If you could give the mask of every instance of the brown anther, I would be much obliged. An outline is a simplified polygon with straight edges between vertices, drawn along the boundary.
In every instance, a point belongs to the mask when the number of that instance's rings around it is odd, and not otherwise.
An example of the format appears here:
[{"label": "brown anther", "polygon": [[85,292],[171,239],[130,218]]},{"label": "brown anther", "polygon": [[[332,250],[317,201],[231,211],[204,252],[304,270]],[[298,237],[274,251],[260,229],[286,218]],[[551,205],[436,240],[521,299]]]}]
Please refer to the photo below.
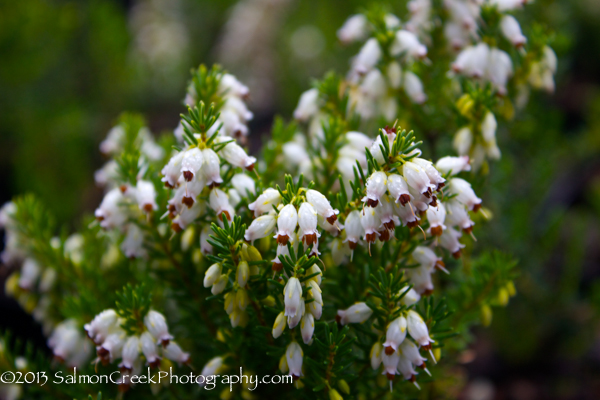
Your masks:
[{"label": "brown anther", "polygon": [[445,187],[445,183],[443,181],[441,184],[440,182],[437,186],[436,191],[440,191],[441,188]]},{"label": "brown anther", "polygon": [[169,204],[168,209],[169,212],[172,213],[176,213],[176,206],[173,204]]},{"label": "brown anther", "polygon": [[342,317],[338,314],[336,314],[335,319],[335,321],[339,324],[341,324]]},{"label": "brown anther", "polygon": [[281,271],[283,267],[282,263],[280,263],[276,261],[277,262],[273,262],[272,266],[272,270],[275,272],[277,272]]},{"label": "brown anther", "polygon": [[292,377],[294,381],[296,381],[301,377],[293,374],[292,373]]},{"label": "brown anther", "polygon": [[165,348],[169,345],[170,341],[170,339],[163,339],[162,341],[161,339],[161,343],[163,347],[164,348]]},{"label": "brown anther", "polygon": [[419,215],[422,217],[426,215],[426,210],[419,210]]},{"label": "brown anther", "polygon": [[355,250],[358,244],[358,242],[357,241],[349,240],[348,239],[348,244],[350,249],[353,250]]},{"label": "brown anther", "polygon": [[368,206],[374,208],[379,204],[379,201],[375,199],[368,198],[366,204]]},{"label": "brown anther", "polygon": [[437,207],[438,203],[437,202],[437,197],[434,195],[433,195],[431,200],[429,204],[432,207]]},{"label": "brown anther", "polygon": [[337,216],[334,214],[333,214],[326,218],[326,219],[331,225],[335,225],[334,224],[337,220]]},{"label": "brown anther", "polygon": [[437,226],[435,227],[431,227],[430,230],[432,235],[435,236],[441,236],[443,232],[443,228],[441,226]]},{"label": "brown anther", "polygon": [[126,393],[130,388],[130,386],[131,385],[122,383],[118,385],[118,391],[121,393]]},{"label": "brown anther", "polygon": [[181,226],[177,223],[172,223],[171,226],[172,230],[176,232],[177,233],[181,232],[182,230]]},{"label": "brown anther", "polygon": [[250,165],[246,167],[245,167],[247,171],[248,171],[252,172],[254,169],[254,163]]},{"label": "brown anther", "polygon": [[471,234],[473,229],[473,226],[472,225],[466,228],[463,228],[463,232],[468,233],[466,234]]},{"label": "brown anther", "polygon": [[422,364],[416,367],[423,369],[426,369],[426,363],[424,362],[422,362]]},{"label": "brown anther", "polygon": [[184,171],[183,174],[184,179],[188,182],[192,181],[192,180],[194,177],[194,173],[190,171]]},{"label": "brown anther", "polygon": [[166,188],[172,189],[175,187],[168,182],[169,181],[165,181],[164,184]]},{"label": "brown anther", "polygon": [[445,268],[445,264],[443,260],[439,259],[438,259],[435,264],[435,267],[439,269]]},{"label": "brown anther", "polygon": [[122,186],[121,184],[119,188],[122,193],[125,193],[127,190],[127,185],[123,184]]},{"label": "brown anther", "polygon": [[379,239],[381,242],[385,242],[390,240],[390,234],[388,230],[386,229],[382,229],[384,230],[378,231],[379,235]]},{"label": "brown anther", "polygon": [[410,228],[413,228],[419,226],[419,220],[414,220],[416,221],[407,222],[407,226]]},{"label": "brown anther", "polygon": [[481,209],[482,205],[481,201],[480,203],[475,204],[472,209],[473,212],[476,212]]},{"label": "brown anther", "polygon": [[432,346],[431,348],[431,343],[429,343],[427,344],[422,346],[422,350],[423,349],[428,351],[431,350]]},{"label": "brown anther", "polygon": [[372,233],[367,233],[365,236],[367,242],[370,243],[374,243],[377,238],[377,234],[374,232]]},{"label": "brown anther", "polygon": [[427,289],[423,292],[422,296],[426,297],[429,296],[433,294],[433,289]]},{"label": "brown anther", "polygon": [[308,246],[310,246],[314,243],[316,243],[317,238],[316,233],[314,233],[310,234],[304,235],[302,239],[304,243]]},{"label": "brown anther", "polygon": [[99,347],[97,350],[97,355],[102,359],[109,355],[109,351],[103,347]]},{"label": "brown anther", "polygon": [[395,349],[391,346],[386,346],[385,349],[385,354],[389,356],[390,355],[392,355],[395,351]]},{"label": "brown anther", "polygon": [[231,222],[232,219],[231,216],[228,211],[224,210],[225,211],[222,211],[221,215],[223,215],[224,214],[227,220]]},{"label": "brown anther", "polygon": [[408,203],[410,202],[410,195],[408,194],[404,194],[400,195],[399,199],[398,199],[402,206],[404,206]]},{"label": "brown anther", "polygon": [[143,210],[147,213],[151,213],[153,211],[153,207],[152,204],[148,203],[146,203],[145,205],[144,203]]},{"label": "brown anther", "polygon": [[209,185],[207,186],[211,189],[221,186],[219,185],[221,184],[217,182],[213,182]]},{"label": "brown anther", "polygon": [[277,236],[277,243],[281,245],[287,245],[288,239],[289,241],[289,236],[286,234],[283,235],[279,234]]},{"label": "brown anther", "polygon": [[416,380],[416,376],[414,375],[413,374],[409,380],[410,382],[414,383]]},{"label": "brown anther", "polygon": [[99,221],[103,221],[104,219],[104,217],[102,216],[98,216],[95,218]]},{"label": "brown anther", "polygon": [[189,208],[191,208],[194,204],[195,201],[194,200],[192,197],[184,196],[182,199],[182,203],[186,205]]},{"label": "brown anther", "polygon": [[56,362],[63,364],[65,361],[63,357],[55,355],[54,357],[53,357]]},{"label": "brown anther", "polygon": [[397,133],[397,128],[395,126],[391,127],[390,128],[387,124],[384,129],[384,130],[388,135],[393,133]]},{"label": "brown anther", "polygon": [[390,373],[386,373],[386,376],[389,381],[393,381],[395,379],[395,375]]},{"label": "brown anther", "polygon": [[154,361],[149,363],[150,368],[158,368],[160,365],[161,359],[157,357]]},{"label": "brown anther", "polygon": [[461,256],[461,251],[460,249],[458,250],[457,251],[452,253],[452,255],[455,259],[459,259]]},{"label": "brown anther", "polygon": [[393,220],[391,220],[385,223],[384,224],[385,227],[390,230],[394,230],[395,228],[395,224]]},{"label": "brown anther", "polygon": [[427,198],[430,198],[431,197],[430,188],[427,188],[429,189],[421,194],[423,195]]}]

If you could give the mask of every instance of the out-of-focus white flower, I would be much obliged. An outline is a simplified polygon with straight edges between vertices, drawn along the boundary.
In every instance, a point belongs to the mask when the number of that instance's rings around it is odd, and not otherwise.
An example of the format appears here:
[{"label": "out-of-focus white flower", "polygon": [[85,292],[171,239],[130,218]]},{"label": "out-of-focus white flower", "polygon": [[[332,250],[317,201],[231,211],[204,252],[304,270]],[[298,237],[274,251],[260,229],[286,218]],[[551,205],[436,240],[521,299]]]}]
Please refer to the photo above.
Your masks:
[{"label": "out-of-focus white flower", "polygon": [[42,271],[42,269],[38,263],[38,262],[31,258],[27,258],[23,263],[21,270],[19,281],[19,285],[22,289],[31,290],[34,286],[38,279]]},{"label": "out-of-focus white flower", "polygon": [[230,222],[232,221],[235,214],[235,210],[234,209],[229,202],[227,194],[220,190],[215,188],[211,192],[209,198],[210,202],[210,206],[215,212],[219,221],[221,221],[221,215],[224,214],[227,220]]},{"label": "out-of-focus white flower", "polygon": [[[224,369],[224,361],[222,357],[215,357],[208,362],[203,368],[201,374],[205,378],[217,375]],[[206,379],[199,381],[199,385],[202,387],[206,384]]]},{"label": "out-of-focus white flower", "polygon": [[301,326],[301,332],[304,343],[308,344],[312,341],[312,337],[314,332],[314,316],[310,313],[305,313],[302,318],[300,326]]},{"label": "out-of-focus white flower", "polygon": [[364,75],[374,67],[379,61],[382,55],[382,51],[376,39],[372,38],[367,40],[356,57],[352,61],[352,70],[356,73],[360,75]]},{"label": "out-of-focus white flower", "polygon": [[141,210],[147,213],[151,212],[158,209],[156,202],[156,192],[153,183],[149,181],[143,180],[137,181],[135,194],[138,205]]},{"label": "out-of-focus white flower", "polygon": [[423,85],[421,81],[417,75],[410,71],[406,71],[403,75],[403,87],[407,95],[413,103],[420,104],[426,101],[427,97],[424,91]]},{"label": "out-of-focus white flower", "polygon": [[504,15],[501,20],[500,25],[502,33],[514,46],[520,48],[525,44],[527,40],[525,36],[523,36],[520,25],[514,17],[510,15]]},{"label": "out-of-focus white flower", "polygon": [[123,226],[127,219],[127,215],[124,210],[120,207],[120,204],[125,201],[123,194],[119,188],[114,188],[105,195],[98,209],[96,209],[95,214],[96,218],[100,221],[100,226],[106,229],[111,229]]},{"label": "out-of-focus white flower", "polygon": [[412,32],[405,30],[398,30],[390,47],[390,54],[394,57],[404,54],[406,56],[413,59],[424,58],[427,54],[427,47],[420,43],[418,37]]},{"label": "out-of-focus white flower", "polygon": [[373,312],[364,302],[359,302],[344,310],[338,310],[337,312],[336,319],[341,325],[345,325],[351,323],[362,323],[369,319]]},{"label": "out-of-focus white flower", "polygon": [[165,317],[160,313],[151,309],[144,318],[144,323],[146,327],[150,333],[157,341],[161,343],[163,347],[166,347],[173,338],[173,337],[169,332],[167,323]]},{"label": "out-of-focus white flower", "polygon": [[555,52],[548,46],[543,47],[543,53],[542,57],[539,61],[532,63],[528,79],[533,88],[545,90],[550,93],[554,92],[555,86],[554,78],[557,68],[557,58]]},{"label": "out-of-focus white flower", "polygon": [[468,127],[463,127],[456,133],[453,142],[453,146],[457,152],[461,156],[468,156],[470,148],[471,148],[473,140],[473,135],[471,129]]},{"label": "out-of-focus white flower", "polygon": [[297,342],[293,341],[287,347],[285,356],[289,370],[289,374],[295,379],[297,379],[303,376],[302,370],[303,356],[303,352],[301,347]]},{"label": "out-of-focus white flower", "polygon": [[454,258],[458,259],[461,255],[461,248],[466,246],[458,241],[462,235],[461,232],[454,229],[455,228],[448,227],[440,237],[440,245],[451,253]]},{"label": "out-of-focus white flower", "polygon": [[275,227],[276,223],[276,219],[274,213],[269,213],[269,214],[261,216],[253,220],[251,224],[247,229],[244,237],[247,241],[254,242],[254,240],[269,236],[272,232]]},{"label": "out-of-focus white flower", "polygon": [[176,362],[180,364],[186,364],[190,362],[190,357],[189,353],[183,351],[179,345],[176,342],[172,341],[164,348],[163,353],[164,357],[172,361]]},{"label": "out-of-focus white flower", "polygon": [[255,217],[273,210],[273,206],[278,206],[281,200],[281,196],[278,190],[270,188],[268,188],[252,203],[249,204],[248,208],[254,212]]},{"label": "out-of-focus white flower", "polygon": [[301,95],[299,102],[294,112],[294,118],[300,121],[306,121],[310,118],[316,114],[319,109],[319,94],[318,89],[314,88],[309,90],[308,90]]},{"label": "out-of-focus white flower", "polygon": [[144,257],[148,254],[144,246],[144,233],[139,227],[139,226],[133,223],[129,223],[127,227],[127,232],[124,240],[121,245],[121,248],[126,257],[131,258],[135,258]]},{"label": "out-of-focus white flower", "polygon": [[448,174],[455,175],[463,171],[470,171],[471,167],[469,163],[469,157],[467,156],[451,157],[453,156],[448,156],[441,158],[436,162],[435,166],[437,170],[444,174]]},{"label": "out-of-focus white flower", "polygon": [[368,33],[368,21],[364,14],[356,14],[348,18],[343,25],[337,32],[337,36],[342,43],[347,44],[357,41],[361,41],[365,39]]},{"label": "out-of-focus white flower", "polygon": [[285,330],[286,324],[286,318],[284,312],[280,312],[276,318],[272,330],[272,334],[275,339],[279,337],[283,332]]}]

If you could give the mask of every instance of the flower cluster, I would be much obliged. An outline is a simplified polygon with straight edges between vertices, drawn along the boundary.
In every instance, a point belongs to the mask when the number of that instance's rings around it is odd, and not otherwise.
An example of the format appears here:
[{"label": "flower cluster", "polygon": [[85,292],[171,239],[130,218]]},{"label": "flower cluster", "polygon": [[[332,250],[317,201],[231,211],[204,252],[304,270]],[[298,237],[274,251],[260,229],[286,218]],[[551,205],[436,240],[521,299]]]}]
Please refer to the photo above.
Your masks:
[{"label": "flower cluster", "polygon": [[[119,366],[123,371],[129,371],[135,374],[140,373],[144,363],[152,368],[157,368],[160,364],[162,356],[177,363],[189,363],[190,359],[189,354],[184,352],[178,344],[172,340],[173,336],[169,332],[165,317],[160,313],[150,309],[143,318],[143,323],[141,331],[130,335],[123,327],[125,320],[113,309],[107,309],[98,314],[93,320],[84,326],[88,336],[96,347],[97,361],[105,365],[121,359]],[[60,340],[65,341],[64,335]]]}]

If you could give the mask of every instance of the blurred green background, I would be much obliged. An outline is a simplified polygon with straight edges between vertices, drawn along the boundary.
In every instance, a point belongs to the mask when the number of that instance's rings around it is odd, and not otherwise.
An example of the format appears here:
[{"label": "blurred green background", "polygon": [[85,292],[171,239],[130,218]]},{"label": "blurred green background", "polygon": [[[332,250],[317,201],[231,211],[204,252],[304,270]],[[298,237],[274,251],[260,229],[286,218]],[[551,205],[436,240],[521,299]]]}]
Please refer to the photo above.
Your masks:
[{"label": "blurred green background", "polygon": [[[355,48],[344,48],[337,43],[335,32],[348,16],[365,6],[365,2],[342,0],[158,0],[118,1],[0,0],[0,202],[22,192],[36,192],[70,230],[78,226],[82,215],[93,211],[103,195],[94,185],[93,172],[103,164],[97,146],[123,109],[145,114],[154,133],[172,130],[176,126],[190,67],[217,61],[251,87],[250,107],[256,114],[251,126],[250,147],[256,152],[275,114],[290,116],[300,93],[308,88],[312,77],[321,77],[328,69],[344,73]],[[536,94],[527,111],[498,135],[504,158],[492,167],[492,186],[486,196],[496,213],[494,222],[477,234],[481,243],[514,254],[520,261],[521,276],[517,282],[518,295],[506,309],[495,309],[493,326],[478,331],[459,368],[470,383],[461,391],[460,398],[472,400],[505,399],[600,399],[600,173],[600,0],[537,0],[518,16],[526,33],[532,19],[552,28],[557,35],[552,45],[560,58],[555,95]],[[30,321],[9,322],[11,316],[24,317],[4,298],[0,325],[24,332]],[[402,16],[405,12],[405,1],[387,3]]]}]

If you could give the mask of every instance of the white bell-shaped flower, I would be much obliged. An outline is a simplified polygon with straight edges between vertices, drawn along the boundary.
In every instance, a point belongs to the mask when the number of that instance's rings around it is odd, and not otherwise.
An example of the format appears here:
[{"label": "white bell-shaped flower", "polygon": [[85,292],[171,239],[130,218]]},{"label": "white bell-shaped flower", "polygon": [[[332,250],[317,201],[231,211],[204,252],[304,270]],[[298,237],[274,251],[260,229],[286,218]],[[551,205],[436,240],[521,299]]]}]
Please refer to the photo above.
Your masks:
[{"label": "white bell-shaped flower", "polygon": [[399,316],[399,317],[390,322],[387,328],[386,335],[386,341],[382,344],[385,350],[385,354],[390,355],[396,351],[399,347],[406,337],[407,331],[407,319],[403,316]]},{"label": "white bell-shaped flower", "polygon": [[285,246],[290,238],[294,235],[295,231],[298,221],[298,214],[295,207],[291,203],[282,208],[277,217],[277,226],[278,230],[275,236],[279,245]]},{"label": "white bell-shaped flower", "polygon": [[170,343],[168,342],[174,338],[169,332],[167,323],[165,317],[160,313],[151,309],[144,318],[144,323],[146,327],[153,337],[165,347]]},{"label": "white bell-shaped flower", "polygon": [[373,312],[364,302],[358,302],[353,305],[345,310],[338,310],[337,312],[336,319],[341,325],[345,325],[351,323],[362,323],[369,319]]},{"label": "white bell-shaped flower", "polygon": [[300,324],[302,337],[305,344],[310,344],[315,329],[314,322],[314,316],[310,313],[305,313],[302,319]]},{"label": "white bell-shaped flower", "polygon": [[347,44],[358,41],[361,41],[365,39],[368,33],[369,24],[367,19],[364,14],[356,14],[349,17],[344,23],[341,28],[337,31],[337,35],[339,39],[343,44]]},{"label": "white bell-shaped flower", "polygon": [[271,211],[273,210],[273,206],[278,206],[281,200],[281,196],[278,190],[272,188],[268,188],[252,203],[249,204],[248,208],[254,212],[255,217]]},{"label": "white bell-shaped flower", "polygon": [[284,296],[285,312],[285,317],[294,317],[300,312],[302,297],[302,287],[299,280],[295,277],[291,277],[286,284],[283,292]]},{"label": "white bell-shaped flower", "polygon": [[367,179],[366,186],[367,195],[362,200],[368,205],[366,206],[375,207],[378,205],[380,199],[385,193],[387,189],[387,176],[385,172],[380,171],[376,171]]},{"label": "white bell-shaped flower", "polygon": [[293,341],[288,346],[285,353],[289,373],[295,380],[303,376],[302,370],[303,356],[303,352],[301,347],[297,342]]}]

